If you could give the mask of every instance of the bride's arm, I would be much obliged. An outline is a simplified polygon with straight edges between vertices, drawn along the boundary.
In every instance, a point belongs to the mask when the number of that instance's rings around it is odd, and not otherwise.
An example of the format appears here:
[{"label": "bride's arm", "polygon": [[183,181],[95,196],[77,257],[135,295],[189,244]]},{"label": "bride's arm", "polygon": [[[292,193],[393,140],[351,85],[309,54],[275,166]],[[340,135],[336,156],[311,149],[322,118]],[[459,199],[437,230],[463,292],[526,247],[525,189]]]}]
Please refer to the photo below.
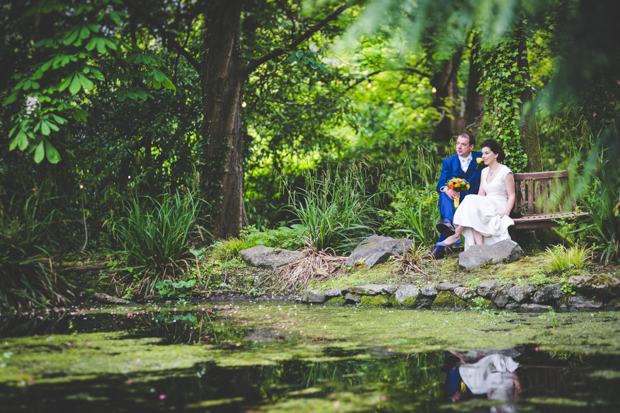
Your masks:
[{"label": "bride's arm", "polygon": [[515,194],[515,190],[514,173],[508,173],[505,179],[505,183],[508,195],[508,198],[505,211],[500,216],[501,219],[504,216],[509,215],[514,205],[516,197]]}]

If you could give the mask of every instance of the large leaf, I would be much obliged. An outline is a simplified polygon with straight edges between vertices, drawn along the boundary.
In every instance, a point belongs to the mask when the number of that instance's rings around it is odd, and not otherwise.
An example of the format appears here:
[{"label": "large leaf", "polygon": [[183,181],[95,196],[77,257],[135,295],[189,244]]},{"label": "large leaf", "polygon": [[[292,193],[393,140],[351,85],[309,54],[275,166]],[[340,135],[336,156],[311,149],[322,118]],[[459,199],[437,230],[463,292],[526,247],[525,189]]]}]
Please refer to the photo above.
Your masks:
[{"label": "large leaf", "polygon": [[55,164],[59,162],[61,158],[59,153],[58,152],[55,148],[49,141],[45,140],[45,147],[47,158],[47,159],[50,163]]},{"label": "large leaf", "polygon": [[28,147],[28,140],[27,135],[23,130],[21,131],[20,131],[16,138],[19,149],[23,151],[24,150]]},{"label": "large leaf", "polygon": [[77,74],[77,75],[79,78],[81,84],[84,89],[92,89],[94,85],[92,81],[83,75],[81,74]]},{"label": "large leaf", "polygon": [[45,142],[41,141],[36,148],[34,159],[35,163],[39,163],[43,160],[45,152],[44,143]]},{"label": "large leaf", "polygon": [[46,136],[50,134],[50,128],[47,122],[45,121],[41,121],[41,128],[42,134]]},{"label": "large leaf", "polygon": [[69,90],[72,94],[76,94],[81,89],[82,85],[78,76],[76,75],[74,75],[73,79],[69,88]]}]

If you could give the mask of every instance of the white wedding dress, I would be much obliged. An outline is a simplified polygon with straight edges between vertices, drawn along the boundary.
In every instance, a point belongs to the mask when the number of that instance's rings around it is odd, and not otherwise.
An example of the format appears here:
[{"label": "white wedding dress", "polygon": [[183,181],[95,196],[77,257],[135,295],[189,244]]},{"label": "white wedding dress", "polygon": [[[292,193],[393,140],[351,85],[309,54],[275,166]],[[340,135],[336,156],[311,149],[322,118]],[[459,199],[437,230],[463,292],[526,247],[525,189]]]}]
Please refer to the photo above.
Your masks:
[{"label": "white wedding dress", "polygon": [[501,165],[493,179],[487,184],[488,168],[483,169],[481,175],[481,184],[486,196],[472,195],[466,196],[461,204],[456,210],[453,221],[454,225],[460,225],[467,228],[461,233],[465,240],[465,251],[475,244],[472,228],[479,232],[483,237],[483,244],[493,244],[506,239],[511,239],[508,230],[509,226],[514,225],[514,221],[507,215],[500,219],[500,214],[504,212],[508,201],[508,194],[505,182],[506,175],[513,172],[507,166]]}]

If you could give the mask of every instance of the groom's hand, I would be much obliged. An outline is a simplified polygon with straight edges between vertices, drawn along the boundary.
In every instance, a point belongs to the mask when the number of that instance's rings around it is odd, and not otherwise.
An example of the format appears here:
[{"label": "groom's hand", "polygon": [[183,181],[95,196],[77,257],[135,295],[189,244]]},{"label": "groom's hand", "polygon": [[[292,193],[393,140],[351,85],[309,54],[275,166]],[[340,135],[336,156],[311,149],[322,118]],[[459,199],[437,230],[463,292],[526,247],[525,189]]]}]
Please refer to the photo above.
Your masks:
[{"label": "groom's hand", "polygon": [[444,191],[448,197],[452,200],[454,200],[459,194],[455,191],[451,189],[448,188]]}]

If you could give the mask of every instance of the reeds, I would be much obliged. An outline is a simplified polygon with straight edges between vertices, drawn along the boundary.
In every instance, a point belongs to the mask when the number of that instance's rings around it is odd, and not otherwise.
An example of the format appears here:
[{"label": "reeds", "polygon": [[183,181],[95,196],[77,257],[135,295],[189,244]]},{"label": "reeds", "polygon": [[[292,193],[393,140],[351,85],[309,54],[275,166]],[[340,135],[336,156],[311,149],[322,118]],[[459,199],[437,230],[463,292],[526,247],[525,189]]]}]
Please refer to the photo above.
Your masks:
[{"label": "reeds", "polygon": [[580,269],[584,267],[587,258],[592,254],[592,249],[578,246],[567,248],[562,245],[559,245],[552,248],[547,248],[543,255],[550,269],[559,273],[571,269]]}]

